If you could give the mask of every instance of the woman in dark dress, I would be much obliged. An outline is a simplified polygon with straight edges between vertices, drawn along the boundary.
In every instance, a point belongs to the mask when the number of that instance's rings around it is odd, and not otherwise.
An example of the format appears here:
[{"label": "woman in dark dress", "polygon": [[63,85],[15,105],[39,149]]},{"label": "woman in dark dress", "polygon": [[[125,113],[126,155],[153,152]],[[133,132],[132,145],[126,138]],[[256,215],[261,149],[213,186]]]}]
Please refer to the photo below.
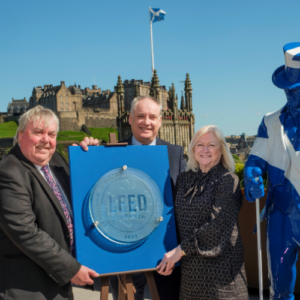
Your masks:
[{"label": "woman in dark dress", "polygon": [[162,261],[158,266],[158,272],[163,275],[170,275],[175,264],[180,259],[182,275],[180,293],[180,300],[203,300],[208,299],[221,300],[243,300],[248,298],[246,275],[244,269],[243,248],[238,225],[238,214],[242,205],[242,197],[238,177],[233,173],[235,168],[233,159],[221,131],[217,126],[211,125],[202,128],[194,135],[189,148],[189,158],[187,172],[181,173],[178,177],[175,192],[175,215],[181,244],[171,251],[165,254]]}]

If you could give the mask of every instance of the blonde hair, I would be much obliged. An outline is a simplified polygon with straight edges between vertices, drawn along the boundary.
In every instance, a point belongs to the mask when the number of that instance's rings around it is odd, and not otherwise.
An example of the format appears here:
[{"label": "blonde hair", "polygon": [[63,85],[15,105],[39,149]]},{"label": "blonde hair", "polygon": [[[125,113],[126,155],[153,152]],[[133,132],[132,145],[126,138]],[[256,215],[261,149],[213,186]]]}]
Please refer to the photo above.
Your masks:
[{"label": "blonde hair", "polygon": [[235,171],[235,166],[233,158],[230,152],[224,137],[221,131],[218,126],[212,125],[207,125],[198,130],[194,135],[190,143],[189,148],[189,159],[187,163],[187,171],[190,170],[197,172],[199,169],[199,164],[197,160],[195,159],[194,152],[196,143],[200,137],[206,133],[211,132],[215,134],[219,141],[221,145],[221,151],[222,155],[221,157],[221,161],[224,167],[230,171],[233,172]]},{"label": "blonde hair", "polygon": [[55,113],[51,110],[43,107],[39,105],[29,110],[21,116],[19,120],[19,124],[18,128],[14,137],[13,145],[15,145],[19,142],[18,140],[18,136],[19,132],[23,132],[29,122],[33,122],[34,126],[35,125],[39,122],[43,121],[45,127],[48,127],[53,120],[56,123],[57,127],[56,133],[58,132],[59,128],[59,120]]}]

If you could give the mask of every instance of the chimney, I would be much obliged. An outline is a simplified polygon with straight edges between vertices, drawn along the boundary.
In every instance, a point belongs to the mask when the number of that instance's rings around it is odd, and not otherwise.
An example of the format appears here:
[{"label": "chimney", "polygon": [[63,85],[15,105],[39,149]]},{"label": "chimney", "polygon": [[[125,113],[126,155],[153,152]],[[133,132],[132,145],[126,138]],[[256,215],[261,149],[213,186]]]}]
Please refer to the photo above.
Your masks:
[{"label": "chimney", "polygon": [[65,85],[65,81],[61,81],[61,86]]},{"label": "chimney", "polygon": [[78,85],[78,88],[81,89],[81,87],[82,86]]},{"label": "chimney", "polygon": [[92,85],[92,89],[95,90],[97,90],[97,85]]},{"label": "chimney", "polygon": [[12,101],[14,101],[14,98],[12,98]]},{"label": "chimney", "polygon": [[24,97],[24,101],[26,101],[26,97]]}]

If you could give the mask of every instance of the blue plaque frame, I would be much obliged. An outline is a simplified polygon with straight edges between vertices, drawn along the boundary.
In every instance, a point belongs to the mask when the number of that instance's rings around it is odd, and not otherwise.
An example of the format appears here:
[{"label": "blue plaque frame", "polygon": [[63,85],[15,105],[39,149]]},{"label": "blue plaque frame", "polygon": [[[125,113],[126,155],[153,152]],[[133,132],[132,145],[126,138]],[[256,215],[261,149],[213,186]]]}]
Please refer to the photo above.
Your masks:
[{"label": "blue plaque frame", "polygon": [[[83,151],[81,147],[69,147],[70,172],[71,182],[72,203],[74,218],[74,229],[76,256],[77,260],[83,265],[95,270],[101,275],[137,271],[141,270],[154,269],[167,251],[174,249],[177,245],[176,232],[172,193],[167,146],[124,146],[108,147],[102,146],[94,147],[90,147],[87,152]],[[122,168],[125,165],[129,167],[138,169],[151,177],[157,185],[163,197],[163,220],[160,224],[147,239],[135,247],[120,249],[112,248],[104,243],[97,243],[97,230],[90,221],[86,215],[86,207],[90,192],[97,181],[105,174],[114,169]]]}]

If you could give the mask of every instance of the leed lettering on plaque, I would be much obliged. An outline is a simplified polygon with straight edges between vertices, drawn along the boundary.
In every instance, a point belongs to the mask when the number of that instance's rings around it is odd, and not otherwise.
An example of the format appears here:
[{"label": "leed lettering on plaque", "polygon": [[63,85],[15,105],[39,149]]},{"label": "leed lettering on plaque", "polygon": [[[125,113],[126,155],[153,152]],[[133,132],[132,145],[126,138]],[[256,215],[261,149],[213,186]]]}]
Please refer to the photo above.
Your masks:
[{"label": "leed lettering on plaque", "polygon": [[156,183],[145,173],[137,169],[124,167],[123,168],[115,169],[107,173],[99,179],[92,189],[89,199],[89,211],[90,217],[95,227],[101,235],[109,241],[117,246],[122,246],[138,244],[145,240],[159,225],[162,220],[163,210],[163,199],[160,191]]}]

